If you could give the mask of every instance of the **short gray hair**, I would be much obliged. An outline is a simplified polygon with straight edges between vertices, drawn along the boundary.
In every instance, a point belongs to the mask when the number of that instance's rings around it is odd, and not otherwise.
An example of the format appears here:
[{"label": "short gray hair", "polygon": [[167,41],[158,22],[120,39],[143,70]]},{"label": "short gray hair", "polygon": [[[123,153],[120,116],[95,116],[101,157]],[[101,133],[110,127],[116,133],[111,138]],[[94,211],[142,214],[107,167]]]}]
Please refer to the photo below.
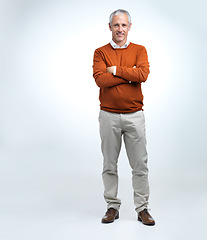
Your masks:
[{"label": "short gray hair", "polygon": [[121,14],[127,14],[129,23],[129,27],[131,23],[131,17],[129,13],[125,10],[121,9],[117,9],[119,10],[114,10],[116,11],[112,12],[109,18],[109,22],[111,27],[112,25],[112,20],[113,16]]}]

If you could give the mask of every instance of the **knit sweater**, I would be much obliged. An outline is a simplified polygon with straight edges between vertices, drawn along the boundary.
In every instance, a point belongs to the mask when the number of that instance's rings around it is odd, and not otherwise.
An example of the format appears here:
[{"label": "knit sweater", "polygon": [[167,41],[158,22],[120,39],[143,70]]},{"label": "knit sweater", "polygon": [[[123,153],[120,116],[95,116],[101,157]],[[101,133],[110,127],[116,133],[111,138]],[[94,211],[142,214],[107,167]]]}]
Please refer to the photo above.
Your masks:
[{"label": "knit sweater", "polygon": [[[94,54],[93,65],[93,76],[100,90],[99,98],[100,102],[100,108],[105,111],[117,113],[126,113],[135,112],[142,109],[143,105],[143,97],[141,87],[141,83],[146,81],[149,73],[149,66],[147,53],[145,47],[136,44],[130,43],[127,48],[118,48],[114,49],[110,44],[108,44],[95,50]],[[116,75],[106,72],[106,68],[112,66],[116,66]]]}]

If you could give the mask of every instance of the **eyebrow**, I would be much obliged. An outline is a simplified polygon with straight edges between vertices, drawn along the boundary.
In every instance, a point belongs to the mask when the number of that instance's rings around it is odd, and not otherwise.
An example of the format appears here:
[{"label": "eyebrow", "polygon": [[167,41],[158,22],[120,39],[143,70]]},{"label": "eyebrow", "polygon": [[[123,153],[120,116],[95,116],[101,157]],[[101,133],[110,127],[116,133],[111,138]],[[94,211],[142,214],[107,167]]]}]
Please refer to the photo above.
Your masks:
[{"label": "eyebrow", "polygon": [[126,23],[118,24],[120,23],[115,23],[112,25],[116,26],[114,25],[127,25],[125,26],[129,25]]}]

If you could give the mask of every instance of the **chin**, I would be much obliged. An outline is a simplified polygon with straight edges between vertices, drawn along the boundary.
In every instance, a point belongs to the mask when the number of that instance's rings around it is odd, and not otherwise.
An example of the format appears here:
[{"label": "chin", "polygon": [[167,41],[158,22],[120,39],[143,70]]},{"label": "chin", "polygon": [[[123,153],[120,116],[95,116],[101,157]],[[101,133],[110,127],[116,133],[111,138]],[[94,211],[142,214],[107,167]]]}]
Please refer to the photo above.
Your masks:
[{"label": "chin", "polygon": [[117,38],[116,40],[119,42],[123,41],[125,39],[123,38]]}]

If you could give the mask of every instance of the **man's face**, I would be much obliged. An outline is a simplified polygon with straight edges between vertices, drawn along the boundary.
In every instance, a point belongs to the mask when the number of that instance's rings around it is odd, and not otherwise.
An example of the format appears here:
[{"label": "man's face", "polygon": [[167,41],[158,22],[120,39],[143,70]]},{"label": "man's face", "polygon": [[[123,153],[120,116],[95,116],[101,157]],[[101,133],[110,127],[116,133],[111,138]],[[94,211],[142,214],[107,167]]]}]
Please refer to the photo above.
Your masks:
[{"label": "man's face", "polygon": [[131,26],[131,24],[129,25],[128,17],[127,14],[123,13],[124,14],[121,14],[113,16],[112,21],[112,25],[111,27],[109,22],[109,27],[112,32],[112,38],[115,43],[120,46],[120,47],[124,45],[127,40],[128,31],[130,30]]}]

